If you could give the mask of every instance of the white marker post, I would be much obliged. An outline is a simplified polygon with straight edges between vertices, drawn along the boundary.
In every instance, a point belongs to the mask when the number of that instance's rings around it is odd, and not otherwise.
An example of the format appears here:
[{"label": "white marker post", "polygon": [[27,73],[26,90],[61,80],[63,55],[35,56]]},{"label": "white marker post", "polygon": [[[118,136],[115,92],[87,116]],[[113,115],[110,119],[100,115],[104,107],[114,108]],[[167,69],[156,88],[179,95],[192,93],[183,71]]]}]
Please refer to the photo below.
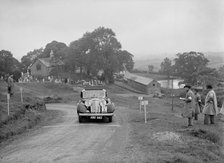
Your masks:
[{"label": "white marker post", "polygon": [[8,117],[9,115],[9,107],[10,95],[11,94],[7,93],[7,105]]},{"label": "white marker post", "polygon": [[141,113],[141,108],[143,97],[139,96],[141,97],[138,97],[138,99],[140,102],[139,103],[139,108]]},{"label": "white marker post", "polygon": [[144,113],[145,119],[145,123],[147,123],[147,114],[146,105],[148,105],[148,101],[146,100],[144,101],[142,101],[142,105],[144,105]]},{"label": "white marker post", "polygon": [[24,88],[20,87],[21,98],[21,102],[23,105],[23,89]]}]

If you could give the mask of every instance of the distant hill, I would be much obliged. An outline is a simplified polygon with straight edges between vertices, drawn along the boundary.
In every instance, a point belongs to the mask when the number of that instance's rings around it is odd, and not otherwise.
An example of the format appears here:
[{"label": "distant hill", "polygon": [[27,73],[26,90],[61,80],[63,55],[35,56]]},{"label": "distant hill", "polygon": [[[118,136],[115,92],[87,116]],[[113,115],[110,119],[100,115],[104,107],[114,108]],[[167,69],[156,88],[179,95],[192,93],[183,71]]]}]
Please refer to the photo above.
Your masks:
[{"label": "distant hill", "polygon": [[[167,57],[173,60],[175,57],[175,55],[164,55],[158,54],[156,57],[155,54],[152,58],[148,57],[148,56],[143,59],[138,59],[134,60],[135,64],[134,69],[140,70],[144,70],[147,71],[148,69],[148,65],[153,65],[154,67],[154,71],[159,71],[161,62],[163,61],[165,57]],[[203,52],[205,56],[209,61],[209,62],[208,66],[214,68],[218,68],[224,65],[224,52]]]},{"label": "distant hill", "polygon": [[137,60],[133,61],[135,62],[134,69],[143,70],[147,71],[148,69],[148,65],[152,65],[154,66],[154,70],[152,71],[159,71],[160,67],[160,65],[163,60],[162,58],[156,58],[154,59]]},{"label": "distant hill", "polygon": [[214,68],[218,68],[224,65],[224,52],[206,52],[204,53],[206,57],[209,61],[209,62],[208,66]]}]

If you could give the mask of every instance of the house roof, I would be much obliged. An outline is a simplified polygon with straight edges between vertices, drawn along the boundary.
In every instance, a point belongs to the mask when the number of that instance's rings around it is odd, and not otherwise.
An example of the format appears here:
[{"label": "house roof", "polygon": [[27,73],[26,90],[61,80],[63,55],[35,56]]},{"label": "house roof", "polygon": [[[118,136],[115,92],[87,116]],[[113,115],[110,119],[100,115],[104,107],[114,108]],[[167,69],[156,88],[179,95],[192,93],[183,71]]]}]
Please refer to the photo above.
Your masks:
[{"label": "house roof", "polygon": [[41,58],[39,59],[40,61],[41,62],[47,67],[57,66],[64,65],[64,64],[61,60],[53,58]]},{"label": "house roof", "polygon": [[150,84],[154,79],[140,76],[133,74],[127,71],[126,71],[124,75],[124,78],[135,81],[136,82],[146,85]]}]

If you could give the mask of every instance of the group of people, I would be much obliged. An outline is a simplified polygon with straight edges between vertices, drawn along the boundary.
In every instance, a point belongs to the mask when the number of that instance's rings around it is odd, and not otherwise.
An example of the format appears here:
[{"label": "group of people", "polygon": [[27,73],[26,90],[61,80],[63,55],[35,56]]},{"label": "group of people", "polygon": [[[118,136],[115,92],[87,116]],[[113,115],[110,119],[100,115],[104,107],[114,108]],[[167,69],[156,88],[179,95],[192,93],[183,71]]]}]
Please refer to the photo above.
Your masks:
[{"label": "group of people", "polygon": [[192,89],[190,85],[185,85],[184,87],[186,90],[186,97],[181,99],[185,101],[185,104],[184,111],[182,114],[183,117],[188,119],[188,126],[192,126],[193,124],[193,119],[196,120],[198,120],[198,115],[201,113],[205,114],[204,115],[204,124],[214,124],[215,122],[214,120],[216,115],[218,114],[217,99],[215,91],[213,89],[212,85],[207,85],[206,88],[208,91],[208,92],[205,99],[204,106],[202,104],[201,97],[199,93],[197,88]]}]

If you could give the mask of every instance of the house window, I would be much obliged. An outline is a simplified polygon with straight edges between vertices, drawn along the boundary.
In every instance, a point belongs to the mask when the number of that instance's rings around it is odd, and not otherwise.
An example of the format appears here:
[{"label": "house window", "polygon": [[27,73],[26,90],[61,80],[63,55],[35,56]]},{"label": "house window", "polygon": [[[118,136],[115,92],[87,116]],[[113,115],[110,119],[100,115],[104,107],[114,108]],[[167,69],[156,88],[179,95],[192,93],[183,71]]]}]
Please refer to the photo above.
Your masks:
[{"label": "house window", "polygon": [[39,64],[36,65],[36,70],[39,71],[41,70],[41,65]]}]

